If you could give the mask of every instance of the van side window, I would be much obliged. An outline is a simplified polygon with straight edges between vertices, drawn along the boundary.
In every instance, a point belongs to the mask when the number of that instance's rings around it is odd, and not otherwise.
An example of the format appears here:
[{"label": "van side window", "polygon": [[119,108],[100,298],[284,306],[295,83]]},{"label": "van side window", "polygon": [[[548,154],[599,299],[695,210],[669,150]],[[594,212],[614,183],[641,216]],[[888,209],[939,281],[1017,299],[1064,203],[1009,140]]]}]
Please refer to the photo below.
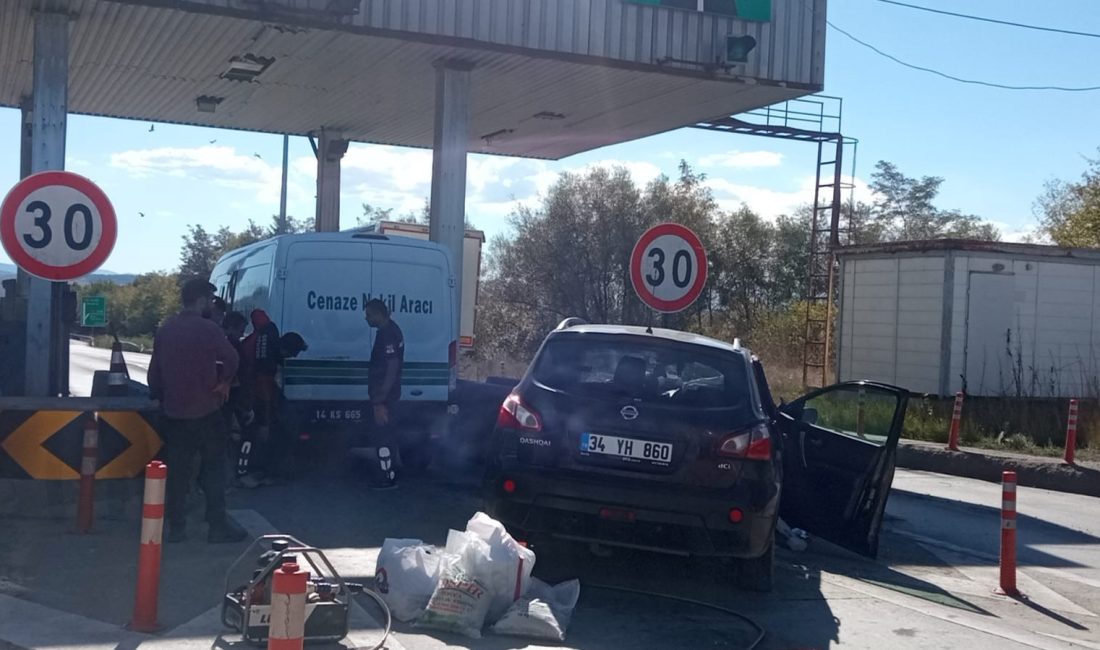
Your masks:
[{"label": "van side window", "polygon": [[229,293],[230,275],[225,273],[217,275],[210,281],[215,285],[217,295],[228,302],[230,299]]},{"label": "van side window", "polygon": [[245,267],[236,271],[231,307],[232,311],[238,311],[248,316],[253,309],[268,309],[268,299],[270,287],[271,266],[267,265]]}]

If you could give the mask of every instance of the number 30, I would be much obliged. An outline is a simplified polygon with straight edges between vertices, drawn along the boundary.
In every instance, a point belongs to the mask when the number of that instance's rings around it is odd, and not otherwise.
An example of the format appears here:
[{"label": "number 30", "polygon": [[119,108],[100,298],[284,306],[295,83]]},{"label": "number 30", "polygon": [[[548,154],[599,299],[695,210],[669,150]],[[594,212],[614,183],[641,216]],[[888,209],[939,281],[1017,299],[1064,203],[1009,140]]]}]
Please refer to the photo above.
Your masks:
[{"label": "number 30", "polygon": [[[675,286],[682,289],[689,285],[693,275],[693,265],[691,256],[687,251],[679,250],[673,257],[672,279]],[[652,273],[646,275],[646,280],[649,285],[655,288],[663,284],[666,277],[664,266],[666,258],[665,252],[659,248],[652,248],[647,256],[654,260]]]},{"label": "number 30", "polygon": [[[91,211],[88,206],[80,203],[74,203],[66,212],[64,222],[64,236],[66,244],[72,250],[81,251],[86,249],[90,246],[93,236],[93,219]],[[39,213],[34,219],[34,226],[39,229],[40,234],[37,238],[29,234],[23,234],[23,241],[33,249],[41,249],[49,246],[53,237],[53,232],[49,223],[52,216],[52,212],[49,205],[42,201],[33,201],[27,207],[27,213]],[[75,219],[78,214],[83,217],[83,236],[80,240],[76,240],[75,225]]]}]

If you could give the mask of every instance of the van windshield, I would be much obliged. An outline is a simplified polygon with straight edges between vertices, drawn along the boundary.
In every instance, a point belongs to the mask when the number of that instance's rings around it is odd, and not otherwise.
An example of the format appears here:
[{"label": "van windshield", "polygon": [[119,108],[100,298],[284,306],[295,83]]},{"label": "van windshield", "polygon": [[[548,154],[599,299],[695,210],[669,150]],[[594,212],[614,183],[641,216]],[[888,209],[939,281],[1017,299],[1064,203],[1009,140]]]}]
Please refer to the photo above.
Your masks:
[{"label": "van windshield", "polygon": [[536,382],[554,390],[586,396],[680,405],[702,408],[733,408],[751,410],[753,397],[747,366],[743,356],[661,341],[650,341],[638,338],[577,336],[552,339],[544,347],[533,369],[533,377]]}]

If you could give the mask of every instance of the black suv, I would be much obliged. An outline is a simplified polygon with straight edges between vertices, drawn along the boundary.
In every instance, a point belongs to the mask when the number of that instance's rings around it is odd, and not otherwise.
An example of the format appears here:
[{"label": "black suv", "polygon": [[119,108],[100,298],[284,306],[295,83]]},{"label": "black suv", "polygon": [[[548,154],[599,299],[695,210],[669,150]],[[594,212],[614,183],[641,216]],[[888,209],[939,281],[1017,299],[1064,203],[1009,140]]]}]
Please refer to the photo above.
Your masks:
[{"label": "black suv", "polygon": [[548,336],[520,383],[502,405],[490,448],[485,484],[488,511],[522,540],[539,536],[678,554],[738,558],[738,583],[747,589],[766,590],[771,588],[773,544],[777,518],[860,553],[874,556],[907,400],[906,390],[867,382],[844,383],[812,392],[787,405],[775,406],[761,363],[742,346],[678,331],[619,326],[577,324],[571,318]]}]

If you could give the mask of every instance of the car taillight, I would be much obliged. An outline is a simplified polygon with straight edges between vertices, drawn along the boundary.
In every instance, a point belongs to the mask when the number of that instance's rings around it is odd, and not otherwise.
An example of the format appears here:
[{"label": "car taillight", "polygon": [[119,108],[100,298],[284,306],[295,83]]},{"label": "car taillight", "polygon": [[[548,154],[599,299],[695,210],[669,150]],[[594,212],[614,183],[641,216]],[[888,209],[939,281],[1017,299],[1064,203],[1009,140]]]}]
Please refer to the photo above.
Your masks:
[{"label": "car taillight", "polygon": [[457,359],[458,357],[458,341],[453,341],[449,344],[448,353],[449,381],[449,387],[450,391],[455,391],[457,387],[458,367]]},{"label": "car taillight", "polygon": [[524,404],[518,395],[512,393],[504,402],[501,407],[498,418],[497,426],[501,428],[518,429],[529,431],[541,431],[542,427],[538,414]]},{"label": "car taillight", "polygon": [[757,460],[770,460],[772,455],[772,446],[770,432],[766,424],[760,424],[747,431],[733,433],[722,439],[717,448],[716,453],[721,456]]}]

